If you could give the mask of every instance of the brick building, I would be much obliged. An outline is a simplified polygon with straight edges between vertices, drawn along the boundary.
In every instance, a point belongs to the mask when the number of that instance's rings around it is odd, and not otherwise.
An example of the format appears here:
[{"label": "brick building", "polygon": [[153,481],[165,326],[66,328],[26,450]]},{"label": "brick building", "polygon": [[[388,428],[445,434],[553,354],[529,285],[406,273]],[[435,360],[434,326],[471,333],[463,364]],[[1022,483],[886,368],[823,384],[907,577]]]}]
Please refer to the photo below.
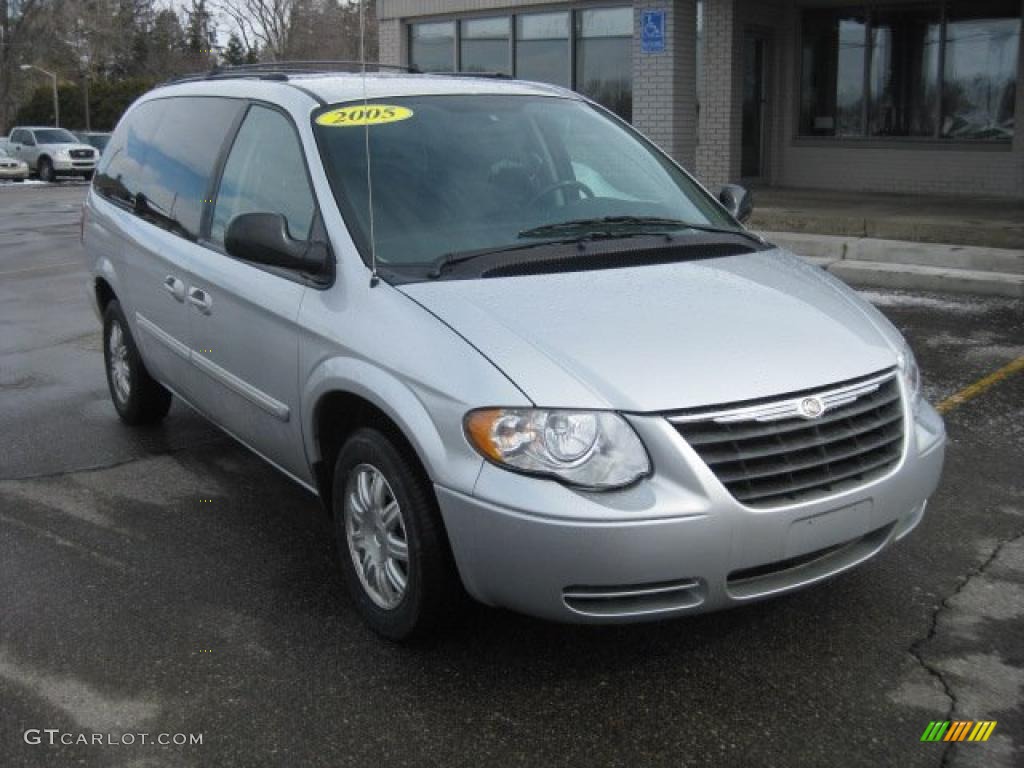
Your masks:
[{"label": "brick building", "polygon": [[713,189],[727,181],[791,187],[1024,198],[1024,134],[1015,133],[1015,116],[1024,112],[1024,94],[1015,87],[1024,76],[1023,0],[662,0],[553,2],[541,0],[378,0],[381,61],[430,71],[488,71],[573,87],[616,111],[646,133]]}]

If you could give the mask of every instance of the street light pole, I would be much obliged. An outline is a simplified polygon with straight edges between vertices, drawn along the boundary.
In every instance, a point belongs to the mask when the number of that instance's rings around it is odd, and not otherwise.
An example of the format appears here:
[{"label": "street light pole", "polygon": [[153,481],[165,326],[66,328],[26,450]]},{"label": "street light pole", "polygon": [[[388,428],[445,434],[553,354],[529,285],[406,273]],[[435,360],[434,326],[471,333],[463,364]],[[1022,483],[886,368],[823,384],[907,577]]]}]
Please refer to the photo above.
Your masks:
[{"label": "street light pole", "polygon": [[34,65],[27,64],[23,64],[19,66],[22,71],[35,70],[50,77],[52,81],[54,113],[55,121],[55,127],[59,127],[59,104],[57,78],[56,74]]}]

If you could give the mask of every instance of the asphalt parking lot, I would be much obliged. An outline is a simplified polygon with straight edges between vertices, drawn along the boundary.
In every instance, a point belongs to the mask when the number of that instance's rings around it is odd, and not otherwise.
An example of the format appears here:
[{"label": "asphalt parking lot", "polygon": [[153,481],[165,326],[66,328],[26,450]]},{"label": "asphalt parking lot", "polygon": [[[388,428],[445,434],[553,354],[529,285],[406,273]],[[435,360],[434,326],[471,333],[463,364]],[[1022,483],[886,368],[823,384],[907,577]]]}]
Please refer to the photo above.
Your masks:
[{"label": "asphalt parking lot", "polygon": [[[161,427],[131,432],[117,422],[104,380],[98,324],[87,304],[77,235],[81,185],[0,188],[0,764],[6,766],[345,766],[725,765],[730,766],[1018,766],[1024,764],[1024,371],[1006,376],[946,413],[950,439],[944,480],[917,532],[864,567],[811,590],[740,610],[651,625],[605,628],[562,627],[482,607],[431,647],[411,649],[386,644],[365,630],[343,595],[327,527],[316,500],[176,402]],[[928,398],[938,403],[1024,356],[1024,309],[1018,301],[872,291],[868,296],[909,336],[923,367]],[[203,734],[197,746],[26,744],[28,728],[78,733]],[[925,726],[939,720],[998,721],[986,743],[921,743]]]}]

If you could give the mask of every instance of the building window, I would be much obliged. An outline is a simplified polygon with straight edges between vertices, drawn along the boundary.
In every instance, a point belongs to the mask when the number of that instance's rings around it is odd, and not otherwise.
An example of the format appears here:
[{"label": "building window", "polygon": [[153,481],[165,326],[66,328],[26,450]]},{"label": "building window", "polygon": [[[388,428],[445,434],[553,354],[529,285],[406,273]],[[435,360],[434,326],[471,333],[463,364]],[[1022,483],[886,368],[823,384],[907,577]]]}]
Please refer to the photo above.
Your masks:
[{"label": "building window", "polygon": [[1020,3],[1015,0],[1008,2],[975,1],[956,3],[949,9],[945,29],[942,132],[942,137],[976,139],[1012,139],[1014,132],[1014,110],[1019,42],[1021,30]]},{"label": "building window", "polygon": [[422,72],[456,71],[455,50],[456,28],[455,22],[432,22],[412,25],[410,31],[410,66]]},{"label": "building window", "polygon": [[569,11],[525,13],[509,17],[468,17],[457,20],[414,23],[409,25],[409,65],[422,72],[464,71],[509,74],[518,78],[571,87],[630,120],[632,113],[632,75],[633,9],[630,5]]},{"label": "building window", "polygon": [[583,10],[576,13],[576,90],[613,110],[627,121],[632,117],[632,57],[633,11],[632,7]]},{"label": "building window", "polygon": [[862,12],[841,10],[837,11],[807,11],[804,15],[802,46],[802,79],[800,132],[805,135],[845,136],[862,134],[863,130],[866,19]]},{"label": "building window", "polygon": [[941,20],[937,7],[911,8],[880,10],[872,19],[869,124],[869,134],[873,136],[934,136],[936,125]]},{"label": "building window", "polygon": [[569,15],[566,11],[557,13],[525,14],[516,17],[516,53],[515,64],[516,76],[521,79],[544,82],[566,87],[571,85],[569,55]]},{"label": "building window", "polygon": [[799,133],[804,136],[907,137],[1007,140],[1013,138],[1016,79],[1021,22],[1018,0],[951,0],[940,3],[805,10],[803,14],[801,57],[801,103]]},{"label": "building window", "polygon": [[460,43],[460,70],[468,72],[485,72],[511,75],[510,20],[507,16],[502,18],[468,19],[461,22]]}]

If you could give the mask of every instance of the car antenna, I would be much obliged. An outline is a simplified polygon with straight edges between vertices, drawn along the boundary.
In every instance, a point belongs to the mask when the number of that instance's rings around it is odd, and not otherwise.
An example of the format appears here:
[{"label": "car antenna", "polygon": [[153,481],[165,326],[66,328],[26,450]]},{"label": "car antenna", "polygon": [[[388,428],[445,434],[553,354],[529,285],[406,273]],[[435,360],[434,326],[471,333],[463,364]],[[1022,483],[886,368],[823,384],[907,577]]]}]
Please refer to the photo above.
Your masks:
[{"label": "car antenna", "polygon": [[[367,122],[364,126],[365,152],[367,171],[368,200],[369,210],[369,231],[371,266],[371,274],[370,287],[376,287],[379,283],[376,261],[374,212],[369,125]],[[364,115],[368,105],[365,39],[365,8],[368,0],[359,0],[360,48],[360,56],[362,75],[362,83]]]}]

